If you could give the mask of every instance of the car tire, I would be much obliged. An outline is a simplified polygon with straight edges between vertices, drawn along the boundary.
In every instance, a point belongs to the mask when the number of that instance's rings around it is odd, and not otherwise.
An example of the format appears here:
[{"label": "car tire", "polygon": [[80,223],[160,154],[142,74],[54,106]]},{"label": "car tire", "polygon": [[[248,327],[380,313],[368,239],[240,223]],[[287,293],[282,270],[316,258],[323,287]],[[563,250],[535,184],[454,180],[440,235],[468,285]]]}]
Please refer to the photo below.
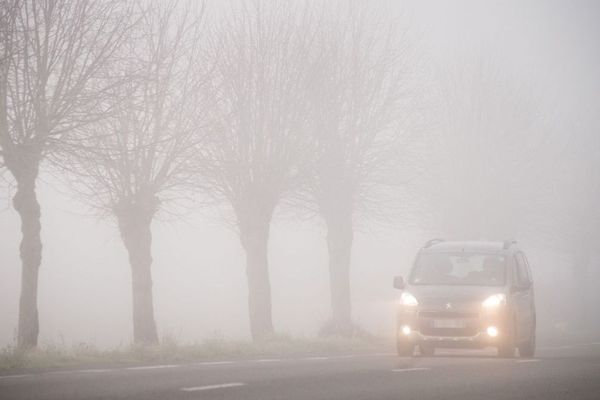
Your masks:
[{"label": "car tire", "polygon": [[430,344],[420,344],[419,346],[420,354],[421,356],[426,357],[431,357],[435,355],[435,346],[434,346]]},{"label": "car tire", "polygon": [[515,327],[516,324],[513,323],[508,330],[510,333],[504,342],[497,348],[498,352],[498,356],[502,358],[513,358],[515,355],[516,346],[515,345],[515,340],[516,336]]},{"label": "car tire", "polygon": [[536,336],[535,332],[536,330],[536,326],[535,322],[534,323],[530,335],[529,339],[519,345],[519,356],[525,358],[530,358],[534,357],[535,353],[536,341]]},{"label": "car tire", "polygon": [[399,339],[397,339],[397,352],[398,356],[403,357],[408,357],[413,356],[414,352],[415,345],[405,340]]},{"label": "car tire", "polygon": [[510,345],[503,345],[498,347],[498,357],[503,358],[513,358],[515,355],[515,347]]}]

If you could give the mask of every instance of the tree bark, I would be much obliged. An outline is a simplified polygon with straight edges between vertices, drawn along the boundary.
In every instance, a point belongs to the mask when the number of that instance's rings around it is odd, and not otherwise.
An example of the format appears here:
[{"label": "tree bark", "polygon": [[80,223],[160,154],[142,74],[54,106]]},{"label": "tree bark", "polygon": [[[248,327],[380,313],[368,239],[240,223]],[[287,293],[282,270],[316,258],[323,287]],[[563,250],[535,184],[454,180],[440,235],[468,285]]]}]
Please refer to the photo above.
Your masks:
[{"label": "tree bark", "polygon": [[331,325],[326,332],[345,336],[351,336],[353,332],[353,326],[351,316],[351,295],[350,282],[351,252],[353,240],[353,231],[352,212],[333,212],[324,215],[327,228],[327,239],[329,258],[329,270],[332,316]]},{"label": "tree bark", "polygon": [[268,262],[268,244],[271,214],[267,213],[263,215],[251,215],[245,216],[244,223],[240,223],[240,238],[246,254],[246,270],[248,285],[248,296],[249,314],[251,334],[254,341],[264,340],[273,335],[271,292]]},{"label": "tree bark", "polygon": [[13,204],[21,219],[22,240],[20,246],[20,255],[22,263],[21,293],[19,307],[18,332],[17,343],[19,348],[31,348],[37,346],[39,331],[39,324],[37,303],[38,281],[39,269],[41,264],[42,244],[40,235],[41,229],[40,214],[40,206],[37,199],[35,188],[37,176],[37,166],[28,174],[15,174],[17,182],[17,190],[13,200]]},{"label": "tree bark", "polygon": [[151,232],[151,225],[153,213],[140,211],[134,205],[125,212],[118,212],[119,227],[124,244],[128,252],[132,276],[133,324],[133,336],[135,344],[158,344],[157,330],[154,316],[151,268],[152,263],[151,248],[152,237]]},{"label": "tree bark", "polygon": [[573,314],[575,318],[575,322],[579,327],[584,329],[589,328],[590,322],[594,318],[591,318],[589,304],[590,304],[589,295],[589,277],[590,251],[583,246],[578,249],[574,257],[574,275],[577,286],[577,309]]}]

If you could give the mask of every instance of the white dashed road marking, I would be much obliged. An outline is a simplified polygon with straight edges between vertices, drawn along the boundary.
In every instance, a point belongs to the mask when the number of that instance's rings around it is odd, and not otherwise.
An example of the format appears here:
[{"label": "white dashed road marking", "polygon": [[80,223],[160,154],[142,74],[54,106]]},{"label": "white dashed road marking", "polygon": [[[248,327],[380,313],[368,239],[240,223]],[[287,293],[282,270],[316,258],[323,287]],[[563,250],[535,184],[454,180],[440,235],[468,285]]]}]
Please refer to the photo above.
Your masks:
[{"label": "white dashed road marking", "polygon": [[78,370],[75,372],[84,373],[104,373],[113,371],[115,370],[107,369],[86,369],[82,370]]},{"label": "white dashed road marking", "polygon": [[253,362],[265,363],[274,362],[279,362],[282,360],[280,359],[260,359],[256,360],[253,360]]},{"label": "white dashed road marking", "polygon": [[527,359],[523,360],[518,360],[515,362],[520,363],[527,363],[538,362],[541,360],[537,359]]},{"label": "white dashed road marking", "polygon": [[203,386],[193,387],[189,387],[181,388],[181,391],[187,392],[204,391],[217,389],[226,388],[245,386],[245,383],[237,382],[232,383],[220,384]]},{"label": "white dashed road marking", "polygon": [[180,365],[156,365],[152,366],[145,366],[133,367],[125,368],[128,370],[145,370],[160,369],[173,368],[180,367]]},{"label": "white dashed road marking", "polygon": [[430,368],[404,368],[400,369],[393,369],[392,372],[404,372],[419,371],[423,371],[430,370]]},{"label": "white dashed road marking", "polygon": [[225,365],[234,364],[234,362],[232,361],[215,361],[213,362],[202,362],[196,363],[193,365],[200,366],[204,366],[221,365]]}]

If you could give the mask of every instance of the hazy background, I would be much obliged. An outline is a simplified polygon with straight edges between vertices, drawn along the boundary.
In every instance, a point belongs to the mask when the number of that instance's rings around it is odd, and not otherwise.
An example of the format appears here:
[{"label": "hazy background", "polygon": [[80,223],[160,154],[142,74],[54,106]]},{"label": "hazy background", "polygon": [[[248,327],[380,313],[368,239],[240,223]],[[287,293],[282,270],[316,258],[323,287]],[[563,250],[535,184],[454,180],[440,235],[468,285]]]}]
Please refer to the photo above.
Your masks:
[{"label": "hazy background", "polygon": [[[393,9],[409,24],[423,67],[423,90],[435,85],[436,71],[451,65],[469,69],[469,60],[490,57],[500,61],[517,81],[527,83],[528,91],[536,100],[549,136],[542,168],[557,176],[565,170],[556,166],[567,159],[581,160],[580,148],[586,151],[598,144],[600,105],[600,26],[600,3],[593,1],[438,1],[394,3]],[[43,172],[39,187],[42,221],[43,258],[39,281],[40,343],[70,343],[89,342],[104,348],[131,342],[131,275],[126,254],[115,225],[86,216],[86,210],[64,190],[57,191],[54,178]],[[160,336],[170,336],[183,341],[193,341],[217,335],[233,338],[249,338],[244,252],[235,233],[220,224],[208,209],[175,219],[164,219],[153,224],[153,268],[155,312]],[[295,335],[314,335],[330,315],[328,286],[327,253],[323,227],[317,222],[301,222],[275,217],[269,248],[275,330]],[[357,235],[353,247],[352,270],[353,317],[356,323],[378,335],[393,336],[395,291],[391,288],[392,275],[406,273],[417,250],[426,239],[444,234],[441,227],[424,216],[423,226],[397,224],[396,228],[372,226]],[[539,336],[559,335],[578,306],[575,294],[586,289],[594,311],[591,327],[600,328],[597,306],[600,298],[595,289],[600,283],[600,264],[597,250],[600,236],[593,237],[594,249],[586,288],[580,288],[574,278],[572,257],[553,235],[560,233],[560,225],[550,222],[555,215],[545,215],[549,222],[543,234],[526,230],[515,233],[529,257],[534,273],[541,331]],[[0,210],[0,347],[14,342],[16,332],[20,274],[18,217],[4,193]],[[591,150],[583,167],[568,169],[567,177],[549,182],[549,199],[569,210],[572,192],[565,183],[585,177],[584,182],[600,181],[600,160]],[[428,160],[443,170],[444,160]],[[467,145],[457,159],[473,150]],[[435,157],[435,143],[426,157]],[[436,124],[430,129],[445,131]],[[373,8],[384,4],[371,2]]]}]

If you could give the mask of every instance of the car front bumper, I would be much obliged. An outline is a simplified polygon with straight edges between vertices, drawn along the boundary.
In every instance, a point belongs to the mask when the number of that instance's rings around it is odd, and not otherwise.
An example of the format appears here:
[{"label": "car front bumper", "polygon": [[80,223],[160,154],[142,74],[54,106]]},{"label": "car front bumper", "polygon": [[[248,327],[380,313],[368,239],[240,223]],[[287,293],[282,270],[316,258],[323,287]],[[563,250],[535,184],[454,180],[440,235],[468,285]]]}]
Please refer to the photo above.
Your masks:
[{"label": "car front bumper", "polygon": [[[397,317],[397,339],[406,343],[410,343],[415,345],[424,344],[432,345],[436,347],[459,348],[474,348],[495,347],[503,345],[512,335],[508,309],[502,309],[491,312],[478,309],[471,309],[448,312],[444,310],[419,309],[415,310],[405,310],[399,309]],[[436,328],[436,323],[449,321],[450,320],[460,322],[460,327],[452,328]],[[488,329],[494,327],[496,335],[490,335]]]},{"label": "car front bumper", "polygon": [[436,347],[451,348],[481,348],[497,346],[501,344],[501,341],[496,338],[492,338],[484,332],[480,332],[473,336],[466,337],[462,336],[430,336],[422,335],[420,332],[416,331],[407,337],[403,336],[399,340],[404,340],[415,345],[426,344]]}]

